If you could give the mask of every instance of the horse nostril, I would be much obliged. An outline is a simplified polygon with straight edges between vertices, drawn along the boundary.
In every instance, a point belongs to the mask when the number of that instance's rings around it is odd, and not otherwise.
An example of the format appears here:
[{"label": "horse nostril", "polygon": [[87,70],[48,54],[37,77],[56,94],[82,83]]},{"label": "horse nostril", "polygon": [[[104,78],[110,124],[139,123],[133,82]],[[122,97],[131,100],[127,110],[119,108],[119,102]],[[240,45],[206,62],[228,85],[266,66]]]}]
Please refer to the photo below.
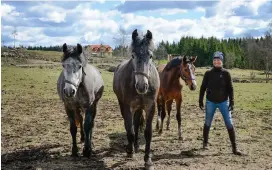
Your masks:
[{"label": "horse nostril", "polygon": [[193,84],[192,83],[191,89],[194,90],[196,89],[196,86]]},{"label": "horse nostril", "polygon": [[145,90],[149,89],[148,88],[148,84],[146,82],[145,84]]},{"label": "horse nostril", "polygon": [[75,90],[73,88],[71,94],[74,95],[75,94]]},{"label": "horse nostril", "polygon": [[139,85],[138,82],[135,86],[136,89],[139,89]]}]

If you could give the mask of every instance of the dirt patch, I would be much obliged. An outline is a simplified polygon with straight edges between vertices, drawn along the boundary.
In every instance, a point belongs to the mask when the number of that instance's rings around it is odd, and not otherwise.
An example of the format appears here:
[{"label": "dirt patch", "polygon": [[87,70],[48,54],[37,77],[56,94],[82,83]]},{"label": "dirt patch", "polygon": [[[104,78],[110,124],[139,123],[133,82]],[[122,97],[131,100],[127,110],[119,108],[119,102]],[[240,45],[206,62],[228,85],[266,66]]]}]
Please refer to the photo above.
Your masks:
[{"label": "dirt patch", "polygon": [[[125,147],[127,142],[126,135],[123,125],[123,121],[119,112],[118,103],[104,100],[100,102],[96,119],[93,141],[94,141],[94,155],[89,159],[83,158],[81,153],[83,145],[79,143],[80,152],[81,156],[77,158],[70,157],[71,149],[71,137],[69,131],[69,124],[61,104],[48,101],[42,101],[34,103],[34,105],[29,103],[28,107],[24,106],[23,110],[19,111],[20,107],[14,107],[12,111],[2,110],[2,122],[9,122],[2,124],[2,169],[74,169],[78,168],[83,169],[143,169],[143,161],[145,140],[142,132],[140,135],[140,153],[135,154],[133,159],[126,158]],[[271,151],[267,150],[270,144],[270,139],[261,137],[257,132],[249,133],[243,132],[241,126],[247,126],[245,122],[239,123],[240,119],[242,119],[244,114],[251,115],[250,119],[257,118],[253,114],[245,113],[235,115],[233,119],[237,122],[238,132],[238,143],[241,149],[246,155],[241,157],[232,154],[226,131],[221,118],[218,114],[215,118],[215,128],[211,130],[210,141],[211,145],[209,150],[201,150],[202,136],[202,125],[203,113],[199,112],[197,108],[187,107],[185,106],[182,113],[183,122],[182,123],[184,141],[178,140],[177,129],[177,123],[175,119],[175,107],[171,116],[171,123],[169,132],[166,129],[160,137],[154,129],[152,143],[153,159],[156,169],[216,169],[222,167],[234,169],[267,169],[271,168]],[[265,124],[271,124],[271,122],[262,122]],[[155,118],[152,126],[155,127]]]}]

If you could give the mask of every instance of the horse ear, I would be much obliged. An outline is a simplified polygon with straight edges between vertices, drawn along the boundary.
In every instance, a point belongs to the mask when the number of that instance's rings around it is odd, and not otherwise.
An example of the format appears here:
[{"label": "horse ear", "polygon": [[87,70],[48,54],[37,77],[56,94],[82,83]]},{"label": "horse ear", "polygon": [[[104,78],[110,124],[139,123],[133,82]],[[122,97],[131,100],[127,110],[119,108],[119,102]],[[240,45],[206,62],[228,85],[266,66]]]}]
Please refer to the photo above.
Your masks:
[{"label": "horse ear", "polygon": [[82,52],[82,46],[79,44],[77,44],[77,51],[80,55]]},{"label": "horse ear", "polygon": [[138,36],[138,34],[137,29],[135,29],[132,34],[132,40],[135,41],[137,36]]},{"label": "horse ear", "polygon": [[63,45],[63,52],[66,53],[67,51],[67,44],[65,42]]},{"label": "horse ear", "polygon": [[147,31],[146,38],[150,40],[152,39],[152,34],[148,29]]},{"label": "horse ear", "polygon": [[190,58],[190,62],[193,63],[196,61],[197,57],[198,56],[194,56]]}]

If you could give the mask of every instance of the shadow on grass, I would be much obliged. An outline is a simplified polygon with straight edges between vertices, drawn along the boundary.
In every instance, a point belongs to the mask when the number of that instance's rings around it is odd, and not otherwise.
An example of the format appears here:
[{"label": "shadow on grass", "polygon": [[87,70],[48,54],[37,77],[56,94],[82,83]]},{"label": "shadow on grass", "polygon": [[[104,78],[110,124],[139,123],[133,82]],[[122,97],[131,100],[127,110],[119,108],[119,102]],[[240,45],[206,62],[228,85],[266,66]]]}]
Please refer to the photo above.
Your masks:
[{"label": "shadow on grass", "polygon": [[47,145],[40,147],[35,147],[25,150],[21,150],[8,153],[1,155],[2,163],[1,169],[35,169],[39,168],[46,169],[99,169],[108,169],[102,160],[103,156],[98,156],[95,154],[92,155],[91,158],[85,158],[80,156],[78,157],[72,157],[69,155],[62,156],[58,151],[50,151],[50,149],[58,148],[62,146],[56,145]]}]

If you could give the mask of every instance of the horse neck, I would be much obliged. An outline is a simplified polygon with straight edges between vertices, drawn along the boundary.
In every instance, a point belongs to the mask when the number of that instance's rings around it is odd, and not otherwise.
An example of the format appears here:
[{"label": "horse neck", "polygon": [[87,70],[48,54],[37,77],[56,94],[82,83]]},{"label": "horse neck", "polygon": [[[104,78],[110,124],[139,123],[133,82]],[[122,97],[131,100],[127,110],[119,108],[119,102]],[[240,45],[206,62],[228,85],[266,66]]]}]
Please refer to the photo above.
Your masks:
[{"label": "horse neck", "polygon": [[179,82],[180,72],[179,74],[180,70],[180,67],[178,66],[173,68],[167,72],[166,73],[164,76],[167,78],[167,81],[165,81],[165,78],[162,83],[166,83],[166,85],[167,87],[179,85],[180,84]]}]

